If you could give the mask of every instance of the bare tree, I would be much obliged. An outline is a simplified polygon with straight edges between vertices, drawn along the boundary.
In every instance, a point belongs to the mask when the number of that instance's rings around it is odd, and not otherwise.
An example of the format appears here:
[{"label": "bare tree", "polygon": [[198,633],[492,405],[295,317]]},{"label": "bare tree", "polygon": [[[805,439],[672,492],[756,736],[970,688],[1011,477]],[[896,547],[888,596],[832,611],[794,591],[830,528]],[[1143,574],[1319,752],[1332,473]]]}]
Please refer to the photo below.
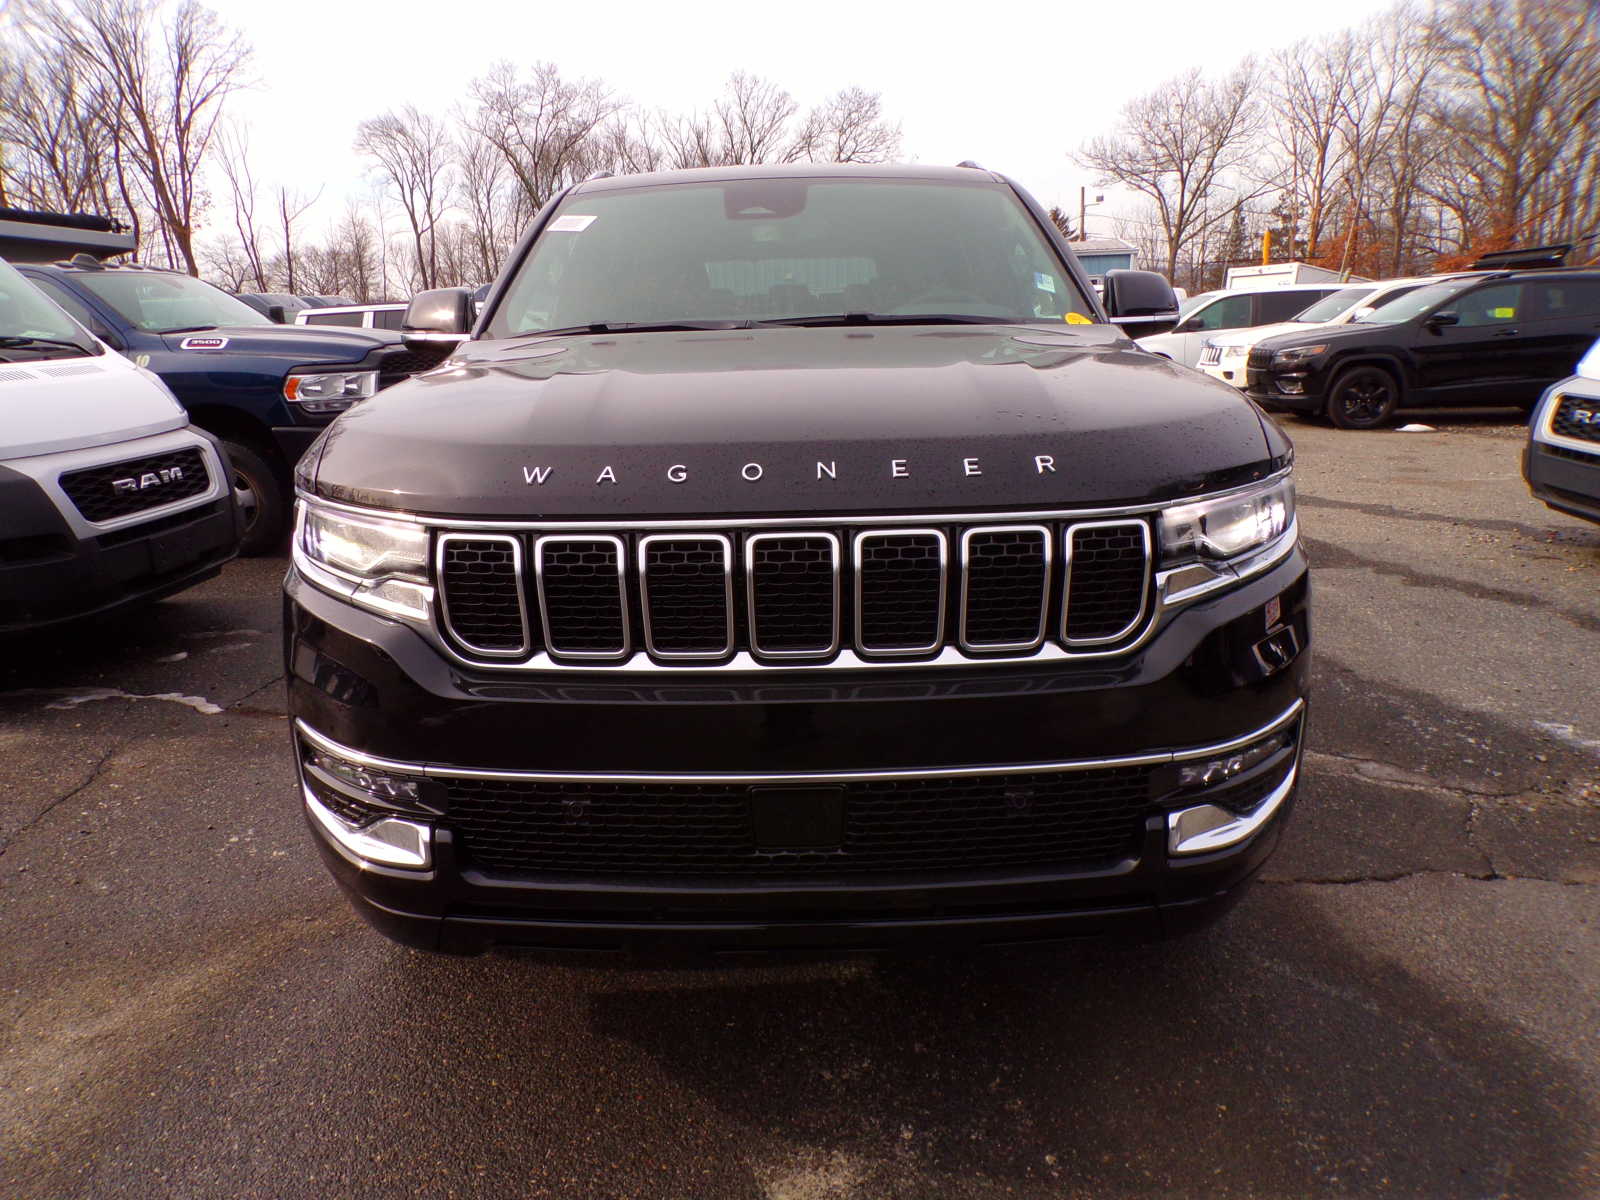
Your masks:
[{"label": "bare tree", "polygon": [[823,162],[854,163],[881,163],[893,159],[900,149],[901,133],[899,124],[890,124],[883,115],[881,95],[852,85],[841,90],[810,111],[794,140],[792,156]]},{"label": "bare tree", "polygon": [[27,0],[18,14],[36,39],[49,45],[59,61],[70,65],[105,103],[104,116],[119,162],[136,173],[141,194],[151,207],[170,258],[192,274],[199,273],[193,240],[204,199],[200,178],[226,98],[241,85],[249,51],[241,38],[193,0],[182,0],[164,23],[156,0]]},{"label": "bare tree", "polygon": [[274,210],[282,238],[283,249],[281,259],[284,290],[291,294],[298,294],[302,288],[297,278],[296,259],[296,224],[321,196],[322,189],[308,199],[299,190],[280,185],[275,189]]},{"label": "bare tree", "polygon": [[114,177],[115,165],[106,147],[109,139],[104,98],[73,62],[51,63],[37,47],[20,38],[0,50],[8,56],[0,65],[0,139],[5,151],[0,157],[0,190],[11,202],[44,209],[115,211],[118,192]]},{"label": "bare tree", "polygon": [[522,189],[527,212],[533,212],[560,189],[592,169],[595,138],[602,127],[621,110],[621,105],[600,82],[585,80],[565,81],[553,64],[539,63],[525,80],[511,64],[502,62],[472,85],[475,107],[467,121],[471,130],[499,153]]},{"label": "bare tree", "polygon": [[1116,182],[1146,197],[1152,204],[1163,235],[1166,271],[1173,274],[1183,245],[1229,219],[1235,203],[1262,193],[1263,186],[1242,192],[1241,181],[1253,172],[1256,138],[1260,125],[1257,72],[1249,62],[1225,78],[1212,83],[1196,69],[1165,83],[1155,91],[1125,105],[1117,133],[1090,140],[1076,157],[1080,163],[1096,171],[1104,183]]},{"label": "bare tree", "polygon": [[[219,166],[231,194],[234,231],[238,239],[236,246],[249,268],[248,278],[254,291],[263,292],[269,290],[264,240],[257,219],[258,188],[249,163],[249,156],[241,134],[237,129],[218,131]],[[241,286],[231,290],[242,290]]]},{"label": "bare tree", "polygon": [[413,286],[417,291],[437,287],[439,278],[438,229],[449,207],[454,166],[449,133],[443,122],[409,105],[398,113],[390,112],[360,123],[355,148],[374,159],[393,196],[398,200],[410,226],[413,256]]}]

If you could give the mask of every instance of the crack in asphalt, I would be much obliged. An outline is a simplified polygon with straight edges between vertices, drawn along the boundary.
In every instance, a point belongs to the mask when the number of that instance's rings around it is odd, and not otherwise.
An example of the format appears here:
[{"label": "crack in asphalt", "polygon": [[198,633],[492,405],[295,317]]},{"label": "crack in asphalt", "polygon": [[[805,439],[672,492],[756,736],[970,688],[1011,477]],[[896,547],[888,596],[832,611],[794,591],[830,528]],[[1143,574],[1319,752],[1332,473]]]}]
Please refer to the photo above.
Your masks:
[{"label": "crack in asphalt", "polygon": [[1600,616],[1563,608],[1541,597],[1440,575],[1422,572],[1411,566],[1365,556],[1317,538],[1302,537],[1315,569],[1361,568],[1370,570],[1381,576],[1394,578],[1409,586],[1454,591],[1471,599],[1496,601],[1518,607],[1547,611],[1588,632],[1600,633]]},{"label": "crack in asphalt", "polygon": [[[279,674],[224,706],[225,711],[232,713],[237,712],[247,715],[257,715],[269,710],[245,707],[246,702],[271,687],[283,683],[285,675]],[[282,716],[280,712],[271,715]]]},{"label": "crack in asphalt", "polygon": [[1566,887],[1583,888],[1600,887],[1600,883],[1588,880],[1555,878],[1521,874],[1504,875],[1492,870],[1482,873],[1426,868],[1401,870],[1391,873],[1342,876],[1272,877],[1261,876],[1255,881],[1261,886],[1288,886],[1292,885],[1345,887],[1366,884],[1390,884],[1425,877],[1440,876],[1478,882],[1540,882]]},{"label": "crack in asphalt", "polygon": [[1404,790],[1436,794],[1467,799],[1474,801],[1485,799],[1508,799],[1523,794],[1523,789],[1512,788],[1499,790],[1455,784],[1447,784],[1395,764],[1327,750],[1306,750],[1306,757],[1324,767],[1349,764],[1354,770],[1339,770],[1339,774]]},{"label": "crack in asphalt", "polygon": [[36,826],[58,807],[83,792],[98,780],[107,765],[129,742],[125,740],[116,744],[95,761],[88,774],[77,786],[48,803],[37,813],[15,829],[8,837],[0,840],[0,857],[4,855],[21,836]]}]

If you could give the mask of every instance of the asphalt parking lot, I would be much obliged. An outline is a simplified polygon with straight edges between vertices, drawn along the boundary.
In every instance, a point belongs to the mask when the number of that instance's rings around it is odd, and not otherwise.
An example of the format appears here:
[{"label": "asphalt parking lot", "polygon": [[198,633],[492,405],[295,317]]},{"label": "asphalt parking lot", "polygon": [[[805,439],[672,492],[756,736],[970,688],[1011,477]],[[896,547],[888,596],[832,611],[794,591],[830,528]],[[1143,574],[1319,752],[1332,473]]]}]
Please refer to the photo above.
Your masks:
[{"label": "asphalt parking lot", "polygon": [[0,679],[0,1196],[140,1196],[965,1197],[1158,1194],[1580,1195],[1600,1193],[1600,529],[1531,500],[1517,472],[1523,428],[1509,419],[1432,419],[1439,432],[1350,434],[1296,421],[1302,520],[1316,570],[1316,694],[1306,783],[1287,840],[1250,897],[1215,930],[1179,944],[917,961],[874,960],[679,971],[555,966],[514,958],[440,959],[397,948],[359,925],[314,855],[291,789],[277,635],[281,558],[237,562],[214,582],[125,619],[5,648]]}]

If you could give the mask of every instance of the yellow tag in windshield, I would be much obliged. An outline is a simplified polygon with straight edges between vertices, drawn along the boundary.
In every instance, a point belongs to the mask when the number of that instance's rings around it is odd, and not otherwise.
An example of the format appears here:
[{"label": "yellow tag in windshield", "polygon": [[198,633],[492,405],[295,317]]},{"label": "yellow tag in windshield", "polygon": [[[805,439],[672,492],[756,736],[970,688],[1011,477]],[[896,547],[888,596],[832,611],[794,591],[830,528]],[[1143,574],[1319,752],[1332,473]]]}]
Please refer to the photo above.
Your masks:
[{"label": "yellow tag in windshield", "polygon": [[1067,312],[1064,317],[1066,323],[1078,325],[1087,325],[1095,323],[1091,319],[1079,313],[1073,312]]},{"label": "yellow tag in windshield", "polygon": [[1493,318],[1499,320],[1510,320],[1515,318],[1516,314],[1516,309],[1511,307],[1498,307],[1489,310],[1489,315]]}]

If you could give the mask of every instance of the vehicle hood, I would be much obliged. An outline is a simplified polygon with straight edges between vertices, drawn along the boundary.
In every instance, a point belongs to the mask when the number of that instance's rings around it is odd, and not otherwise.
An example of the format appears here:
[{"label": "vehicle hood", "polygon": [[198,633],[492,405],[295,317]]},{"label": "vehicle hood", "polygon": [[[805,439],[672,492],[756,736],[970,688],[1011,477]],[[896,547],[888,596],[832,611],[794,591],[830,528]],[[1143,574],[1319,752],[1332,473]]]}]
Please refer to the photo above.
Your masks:
[{"label": "vehicle hood", "polygon": [[106,445],[183,427],[189,418],[165,385],[153,375],[110,351],[94,356],[0,364],[0,460]]},{"label": "vehicle hood", "polygon": [[1392,332],[1402,327],[1352,323],[1299,327],[1295,331],[1265,338],[1255,343],[1255,348],[1275,351],[1291,347],[1313,344],[1369,343],[1384,340],[1384,330]]},{"label": "vehicle hood", "polygon": [[1214,346],[1249,346],[1257,344],[1267,338],[1285,334],[1300,334],[1326,328],[1338,323],[1279,322],[1271,324],[1227,331],[1207,340]]},{"label": "vehicle hood", "polygon": [[855,328],[636,334],[466,344],[448,364],[391,388],[343,415],[324,436],[315,473],[315,491],[331,499],[439,515],[591,518],[1028,508],[1139,503],[1245,483],[1275,468],[1257,411],[1231,388],[1137,350],[1111,326],[1064,330],[1029,327]]},{"label": "vehicle hood", "polygon": [[[400,345],[400,336],[392,331],[310,326],[271,325],[259,326],[250,325],[161,335],[162,342],[167,350],[177,354],[214,357],[242,355],[285,358],[297,364],[322,362],[346,364],[360,361],[377,345]],[[224,339],[226,344],[219,347],[214,344]]]}]

